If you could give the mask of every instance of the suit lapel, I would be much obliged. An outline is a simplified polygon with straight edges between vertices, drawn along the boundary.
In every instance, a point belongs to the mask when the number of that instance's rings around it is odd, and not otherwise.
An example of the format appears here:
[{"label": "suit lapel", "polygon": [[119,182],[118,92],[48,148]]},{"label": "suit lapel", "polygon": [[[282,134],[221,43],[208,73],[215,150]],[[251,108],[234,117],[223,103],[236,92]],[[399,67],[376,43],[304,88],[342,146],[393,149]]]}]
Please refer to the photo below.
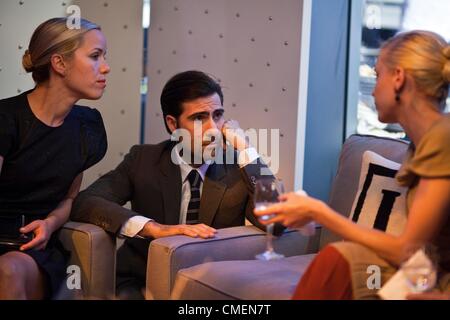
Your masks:
[{"label": "suit lapel", "polygon": [[226,190],[227,186],[224,182],[220,181],[224,178],[226,173],[224,165],[212,164],[208,169],[203,184],[201,200],[199,212],[199,221],[211,226],[217,211],[220,203]]},{"label": "suit lapel", "polygon": [[164,206],[164,210],[165,224],[171,224],[169,225],[179,224],[179,220],[181,196],[181,175],[179,166],[173,163],[171,159],[171,153],[173,144],[169,143],[166,149],[162,153],[160,161],[160,169],[161,173],[160,182]]}]

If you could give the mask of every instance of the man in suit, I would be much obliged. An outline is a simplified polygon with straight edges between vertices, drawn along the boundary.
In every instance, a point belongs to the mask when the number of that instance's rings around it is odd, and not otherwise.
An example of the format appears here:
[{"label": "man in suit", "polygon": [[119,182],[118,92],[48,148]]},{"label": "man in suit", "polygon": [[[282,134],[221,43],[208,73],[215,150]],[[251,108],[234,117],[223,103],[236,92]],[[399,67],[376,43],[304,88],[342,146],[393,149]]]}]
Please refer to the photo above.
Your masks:
[{"label": "man in suit", "polygon": [[[167,131],[173,136],[180,129],[189,136],[183,136],[183,153],[173,147],[181,145],[171,140],[164,141],[156,145],[134,145],[117,168],[101,177],[78,196],[74,203],[71,218],[74,220],[96,224],[107,231],[127,238],[118,252],[117,263],[117,293],[120,298],[137,299],[143,298],[142,290],[145,286],[148,245],[152,239],[168,236],[177,235],[206,238],[213,237],[217,228],[223,228],[244,225],[246,218],[255,225],[263,229],[253,214],[252,191],[256,180],[261,174],[261,169],[266,167],[260,160],[256,150],[251,147],[235,121],[225,121],[221,86],[204,73],[197,71],[188,71],[176,75],[167,82],[162,92],[160,100]],[[211,154],[215,154],[214,150],[222,150],[222,140],[206,138],[205,132],[220,133],[227,142],[227,151],[233,153],[231,164],[217,162],[194,161],[195,156],[219,145],[220,149],[213,148]],[[131,210],[122,207],[129,201],[131,202]]]}]

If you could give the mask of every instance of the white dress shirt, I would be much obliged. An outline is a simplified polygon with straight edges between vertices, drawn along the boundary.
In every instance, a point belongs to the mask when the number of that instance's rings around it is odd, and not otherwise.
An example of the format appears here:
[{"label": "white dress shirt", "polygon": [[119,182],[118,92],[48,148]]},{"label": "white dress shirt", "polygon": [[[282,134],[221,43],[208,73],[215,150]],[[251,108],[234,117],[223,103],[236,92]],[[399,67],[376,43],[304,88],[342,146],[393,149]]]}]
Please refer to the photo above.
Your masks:
[{"label": "white dress shirt", "polygon": [[[191,195],[190,190],[190,184],[187,178],[188,174],[194,169],[198,171],[202,179],[200,186],[200,195],[202,194],[203,182],[204,181],[209,164],[203,164],[199,167],[195,168],[188,164],[177,154],[180,165],[182,187],[181,192],[180,215],[179,224],[185,224],[187,211]],[[144,228],[146,223],[154,220],[143,216],[137,215],[127,220],[122,227],[120,233],[121,236],[143,238],[137,234]],[[256,160],[259,156],[256,150],[252,147],[238,153],[238,164],[240,168],[242,168]]]}]

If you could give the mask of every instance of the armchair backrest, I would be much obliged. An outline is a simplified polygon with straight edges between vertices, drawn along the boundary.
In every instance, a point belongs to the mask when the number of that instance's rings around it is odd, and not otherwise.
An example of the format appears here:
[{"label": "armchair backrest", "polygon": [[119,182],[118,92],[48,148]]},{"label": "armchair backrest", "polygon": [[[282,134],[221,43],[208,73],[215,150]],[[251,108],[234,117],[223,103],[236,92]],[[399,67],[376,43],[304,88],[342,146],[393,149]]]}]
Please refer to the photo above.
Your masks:
[{"label": "armchair backrest", "polygon": [[[351,212],[353,202],[357,193],[363,153],[368,150],[375,152],[385,158],[395,162],[401,163],[406,155],[409,143],[403,140],[365,135],[358,135],[356,134],[349,137],[345,142],[342,148],[340,155],[337,173],[334,179],[329,200],[329,205],[335,210],[345,216],[349,217]],[[340,240],[337,236],[333,234],[324,227],[321,232],[320,243],[320,249],[329,243]]]}]

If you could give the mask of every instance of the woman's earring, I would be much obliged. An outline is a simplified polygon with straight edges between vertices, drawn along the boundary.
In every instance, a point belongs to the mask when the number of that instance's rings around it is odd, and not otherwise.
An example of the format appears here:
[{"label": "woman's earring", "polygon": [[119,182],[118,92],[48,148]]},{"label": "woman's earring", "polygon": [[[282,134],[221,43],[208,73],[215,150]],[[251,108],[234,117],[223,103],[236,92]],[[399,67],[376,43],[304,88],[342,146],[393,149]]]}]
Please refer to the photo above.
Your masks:
[{"label": "woman's earring", "polygon": [[397,103],[400,102],[400,94],[397,90],[395,93],[395,100]]}]

